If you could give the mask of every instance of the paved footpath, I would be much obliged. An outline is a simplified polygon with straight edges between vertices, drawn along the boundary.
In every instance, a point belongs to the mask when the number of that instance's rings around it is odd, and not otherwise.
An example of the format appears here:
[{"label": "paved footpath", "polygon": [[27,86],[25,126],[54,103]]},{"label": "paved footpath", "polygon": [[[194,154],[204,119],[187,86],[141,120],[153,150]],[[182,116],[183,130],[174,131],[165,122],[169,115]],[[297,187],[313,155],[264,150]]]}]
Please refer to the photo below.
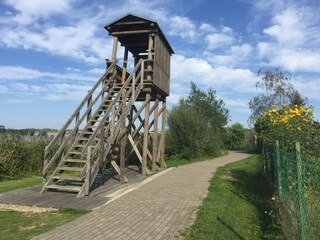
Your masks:
[{"label": "paved footpath", "polygon": [[50,240],[55,239],[82,240],[95,239],[99,240],[106,239],[129,239],[148,239],[152,240],[161,239],[180,239],[180,233],[193,224],[196,217],[196,211],[206,196],[209,182],[217,168],[231,162],[237,161],[246,158],[251,155],[243,153],[231,152],[229,155],[206,161],[181,166],[168,171],[145,184],[112,201],[73,221],[65,224],[53,230],[38,236],[32,239]]}]

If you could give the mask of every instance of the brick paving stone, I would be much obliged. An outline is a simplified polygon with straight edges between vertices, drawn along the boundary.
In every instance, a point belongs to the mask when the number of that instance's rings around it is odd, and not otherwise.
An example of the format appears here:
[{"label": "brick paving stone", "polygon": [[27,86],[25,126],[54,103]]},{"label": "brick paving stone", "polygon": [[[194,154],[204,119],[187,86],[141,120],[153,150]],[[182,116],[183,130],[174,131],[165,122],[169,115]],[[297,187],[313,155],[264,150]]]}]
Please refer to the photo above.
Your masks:
[{"label": "brick paving stone", "polygon": [[234,152],[230,152],[229,155],[206,161],[199,162],[182,166],[175,168],[119,198],[107,204],[102,206],[83,216],[46,233],[40,235],[33,238],[35,240],[58,239],[75,239],[79,240],[96,239],[130,239],[148,240],[163,239],[183,239],[179,234],[189,227],[194,223],[196,216],[196,211],[206,196],[209,182],[217,168],[231,162],[237,161],[251,156],[249,154]]}]

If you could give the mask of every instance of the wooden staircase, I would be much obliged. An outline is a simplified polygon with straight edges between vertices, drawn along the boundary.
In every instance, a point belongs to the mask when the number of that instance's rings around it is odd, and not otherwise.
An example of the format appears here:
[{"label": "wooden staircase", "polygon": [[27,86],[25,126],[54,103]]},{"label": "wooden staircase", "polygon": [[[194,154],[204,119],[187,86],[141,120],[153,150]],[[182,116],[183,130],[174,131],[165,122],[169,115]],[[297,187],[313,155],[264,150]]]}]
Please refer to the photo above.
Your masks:
[{"label": "wooden staircase", "polygon": [[[143,87],[144,73],[145,68],[144,60],[141,59],[135,67],[130,75],[125,74],[127,77],[124,83],[119,82],[119,67],[113,62],[87,95],[56,136],[45,149],[45,155],[43,172],[44,182],[42,189],[40,193],[50,190],[77,193],[77,197],[88,195],[90,191],[90,187],[93,183],[100,169],[107,160],[107,156],[113,151],[116,145],[125,135],[127,130],[126,121],[127,116],[131,110]],[[110,164],[120,176],[121,169],[115,160],[111,158]],[[124,181],[128,180],[124,177]]]}]

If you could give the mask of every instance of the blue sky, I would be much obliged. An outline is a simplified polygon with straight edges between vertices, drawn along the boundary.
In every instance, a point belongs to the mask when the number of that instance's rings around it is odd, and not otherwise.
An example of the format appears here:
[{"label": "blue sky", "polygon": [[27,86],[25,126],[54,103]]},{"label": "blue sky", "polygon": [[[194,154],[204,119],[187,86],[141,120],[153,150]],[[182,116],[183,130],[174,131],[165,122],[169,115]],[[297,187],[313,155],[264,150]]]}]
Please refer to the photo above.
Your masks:
[{"label": "blue sky", "polygon": [[320,113],[320,37],[320,2],[316,0],[213,0],[144,0],[110,0],[106,1],[96,0],[57,0],[53,1],[33,0],[3,0],[0,4],[0,123],[8,128],[60,128],[80,102],[87,92],[102,75],[105,65],[104,59],[111,57],[112,39],[103,27],[108,23],[130,12],[157,21],[175,51],[171,64],[171,94],[168,99],[169,107],[177,103],[180,98],[188,94],[191,80],[203,89],[212,88],[216,90],[218,96],[224,100],[231,116],[231,123],[239,122],[247,126],[247,119],[250,114],[247,102],[256,94],[255,83],[258,79],[256,74],[260,68],[279,67],[291,73],[293,84],[304,97],[308,97],[309,103],[313,106],[318,120]]}]

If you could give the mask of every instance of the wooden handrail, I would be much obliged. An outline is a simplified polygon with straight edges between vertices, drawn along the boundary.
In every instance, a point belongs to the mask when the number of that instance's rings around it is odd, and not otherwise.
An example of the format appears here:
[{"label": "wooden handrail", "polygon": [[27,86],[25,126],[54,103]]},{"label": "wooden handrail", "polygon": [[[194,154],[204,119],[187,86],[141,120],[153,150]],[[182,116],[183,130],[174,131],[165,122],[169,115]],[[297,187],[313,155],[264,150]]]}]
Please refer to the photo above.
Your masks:
[{"label": "wooden handrail", "polygon": [[[133,77],[133,73],[136,73],[139,68],[144,60],[142,59],[140,59],[138,63],[136,65],[132,72],[125,83],[122,86],[117,95],[113,100],[112,104],[109,105],[107,109],[103,118],[102,118],[100,123],[93,133],[90,137],[87,143],[82,151],[81,156],[83,158],[87,150],[88,146],[90,146],[92,143],[93,139],[97,136],[100,126],[104,124],[105,121],[109,115],[113,105],[118,101],[123,91],[125,91],[127,87],[131,81]],[[142,70],[144,69],[140,69],[140,71]]]},{"label": "wooden handrail", "polygon": [[45,149],[45,155],[47,155],[50,150],[55,144],[59,139],[61,136],[62,132],[66,131],[68,127],[76,117],[82,108],[86,103],[89,98],[94,92],[105,78],[110,71],[114,68],[115,64],[116,63],[112,63],[111,65],[105,72],[102,76],[96,83],[92,89],[91,89],[83,100],[80,104],[75,111],[67,121],[59,132],[53,139],[50,143]]},{"label": "wooden handrail", "polygon": [[[91,101],[86,110],[82,115],[83,116],[79,119],[80,112],[90,98],[92,98],[93,93],[94,93],[99,86],[105,79],[108,74],[114,69],[116,63],[112,63],[102,76],[96,83],[93,88],[89,91],[85,98],[82,101],[75,111],[67,121],[59,132],[53,139],[45,149],[44,156],[45,160],[53,146],[55,146],[57,143],[61,138],[63,133],[65,133],[70,124],[77,118],[76,124],[72,131],[71,132],[68,137],[63,140],[61,145],[57,151],[47,164],[45,165],[42,173],[45,176],[52,165],[58,157],[62,152],[63,151],[66,144],[71,138],[77,132],[79,127],[87,115],[91,110],[93,106],[97,101],[102,94],[104,90],[103,87],[101,90],[98,94],[93,101]],[[108,80],[108,84],[112,79],[112,78]]]}]

